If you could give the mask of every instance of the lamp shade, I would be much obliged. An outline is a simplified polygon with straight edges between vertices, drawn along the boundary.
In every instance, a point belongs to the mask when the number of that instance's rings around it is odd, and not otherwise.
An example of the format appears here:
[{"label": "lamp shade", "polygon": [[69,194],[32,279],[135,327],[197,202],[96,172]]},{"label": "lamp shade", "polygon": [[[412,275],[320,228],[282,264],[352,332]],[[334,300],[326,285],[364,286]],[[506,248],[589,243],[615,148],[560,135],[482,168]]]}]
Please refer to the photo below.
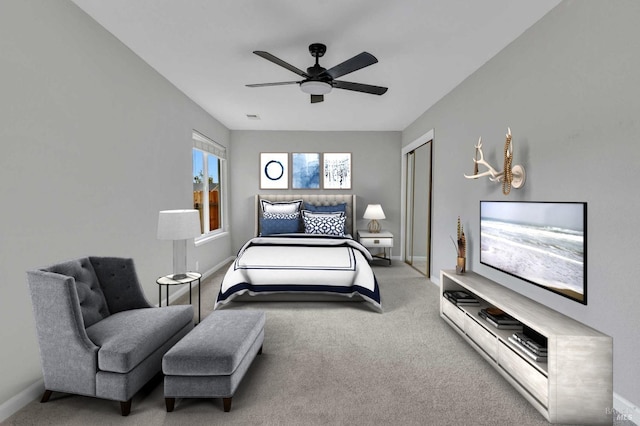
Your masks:
[{"label": "lamp shade", "polygon": [[196,210],[165,210],[159,212],[158,226],[157,233],[157,238],[163,240],[185,240],[190,238],[194,238],[202,234],[201,233],[199,212]]},{"label": "lamp shade", "polygon": [[385,219],[386,217],[380,204],[369,204],[366,209],[363,218],[366,219],[371,219],[376,220],[381,219]]}]

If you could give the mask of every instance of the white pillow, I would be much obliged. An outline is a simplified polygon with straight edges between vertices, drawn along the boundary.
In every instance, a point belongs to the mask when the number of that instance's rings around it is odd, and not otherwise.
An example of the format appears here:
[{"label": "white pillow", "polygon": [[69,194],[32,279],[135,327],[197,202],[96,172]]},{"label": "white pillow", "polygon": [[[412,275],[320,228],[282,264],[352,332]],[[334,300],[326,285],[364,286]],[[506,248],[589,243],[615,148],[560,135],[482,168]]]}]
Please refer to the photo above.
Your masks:
[{"label": "white pillow", "polygon": [[308,217],[323,216],[329,216],[346,217],[346,213],[344,211],[322,212],[318,212],[307,210],[302,210],[301,212],[303,217],[308,216]]},{"label": "white pillow", "polygon": [[298,200],[283,202],[274,202],[267,200],[262,199],[260,200],[263,213],[272,213],[289,214],[296,213],[299,211],[302,204],[302,200]]}]

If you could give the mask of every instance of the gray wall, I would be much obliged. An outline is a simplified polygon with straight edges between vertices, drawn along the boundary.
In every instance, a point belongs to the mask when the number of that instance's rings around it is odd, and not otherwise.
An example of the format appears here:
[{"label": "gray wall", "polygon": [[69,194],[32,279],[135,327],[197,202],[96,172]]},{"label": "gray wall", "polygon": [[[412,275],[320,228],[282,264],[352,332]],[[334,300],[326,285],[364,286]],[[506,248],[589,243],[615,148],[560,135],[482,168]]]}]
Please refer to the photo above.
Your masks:
[{"label": "gray wall", "polygon": [[[433,273],[454,267],[455,260],[449,236],[455,235],[457,215],[461,216],[470,244],[468,265],[471,269],[612,336],[614,340],[614,392],[640,407],[639,326],[640,270],[637,214],[640,209],[637,185],[640,180],[640,54],[640,1],[564,1],[540,21],[420,117],[403,132],[403,146],[430,129],[435,129],[434,152],[434,208]],[[478,263],[478,205],[480,199],[588,201],[588,305],[584,306],[512,278]],[[515,163],[526,165],[527,181],[523,189],[515,190],[505,198],[499,186],[484,179],[476,181],[465,180],[463,173],[472,174],[473,146],[482,135],[485,157],[499,171],[507,126],[512,128]]]},{"label": "gray wall", "polygon": [[[352,193],[357,194],[357,228],[366,228],[368,221],[361,218],[368,203],[380,203],[387,219],[381,221],[382,226],[395,234],[394,255],[399,255],[400,200],[401,132],[312,132],[290,131],[232,131],[231,137],[234,156],[230,171],[231,191],[232,196],[231,209],[233,213],[232,224],[232,246],[236,251],[249,238],[253,236],[254,226],[254,196],[258,193],[316,193],[329,192]],[[261,152],[352,152],[352,189],[343,191],[333,190],[259,190],[259,156]]]},{"label": "gray wall", "polygon": [[[253,230],[253,196],[258,190],[258,152],[279,151],[349,151],[353,153],[353,193],[358,194],[358,226],[367,226],[361,218],[367,203],[381,203],[388,218],[382,224],[396,234],[395,255],[399,254],[400,195],[400,148],[435,127],[434,158],[433,272],[455,265],[449,235],[455,234],[457,215],[461,216],[470,242],[469,267],[614,337],[615,392],[640,406],[640,374],[637,366],[640,287],[637,282],[639,245],[635,217],[640,205],[633,183],[640,180],[639,114],[640,90],[638,79],[640,40],[640,4],[633,1],[566,1],[402,132],[231,132],[209,116],[70,2],[0,1],[0,145],[0,196],[4,206],[0,223],[1,321],[0,405],[41,377],[34,327],[25,282],[25,269],[87,254],[133,256],[148,297],[157,302],[156,277],[171,267],[171,243],[155,240],[157,210],[190,207],[191,130],[195,128],[230,149],[231,230],[234,234],[189,251],[191,268],[197,259],[204,272],[235,252]],[[524,189],[512,193],[507,200],[576,200],[589,202],[589,306],[582,306],[480,266],[477,259],[478,205],[479,199],[504,199],[497,185],[484,181],[466,181],[461,175],[472,170],[473,143],[482,135],[488,160],[497,166],[507,125],[513,129],[516,161],[526,165],[529,179]]]},{"label": "gray wall", "polygon": [[[0,405],[41,378],[40,363],[25,273],[27,269],[85,255],[113,255],[133,257],[148,299],[157,303],[156,277],[172,272],[172,242],[156,240],[158,210],[191,207],[191,131],[196,129],[224,145],[229,143],[229,131],[186,97],[128,49],[70,2],[3,0],[0,4],[0,144],[0,199],[2,203],[2,219],[0,223],[0,340],[1,344],[0,383]],[[201,270],[206,270],[231,255],[229,236],[190,251],[190,266],[199,259]]]}]

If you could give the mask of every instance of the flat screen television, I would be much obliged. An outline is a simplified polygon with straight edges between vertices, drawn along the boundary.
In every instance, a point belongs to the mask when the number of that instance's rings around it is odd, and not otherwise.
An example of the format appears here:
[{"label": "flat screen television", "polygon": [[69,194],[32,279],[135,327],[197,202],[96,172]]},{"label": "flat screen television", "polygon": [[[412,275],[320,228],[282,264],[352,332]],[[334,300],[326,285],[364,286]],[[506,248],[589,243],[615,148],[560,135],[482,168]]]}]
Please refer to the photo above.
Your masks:
[{"label": "flat screen television", "polygon": [[587,204],[582,202],[523,202],[501,201],[480,201],[480,263],[488,266],[583,304],[587,304],[586,236],[587,224]]}]

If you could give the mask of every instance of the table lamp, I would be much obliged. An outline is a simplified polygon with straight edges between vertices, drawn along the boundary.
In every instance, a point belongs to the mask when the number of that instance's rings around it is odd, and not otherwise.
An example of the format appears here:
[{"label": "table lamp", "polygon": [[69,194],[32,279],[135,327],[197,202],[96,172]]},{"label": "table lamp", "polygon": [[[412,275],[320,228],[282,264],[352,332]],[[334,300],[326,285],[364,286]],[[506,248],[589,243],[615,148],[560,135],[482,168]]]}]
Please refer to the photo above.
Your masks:
[{"label": "table lamp", "polygon": [[165,210],[159,212],[157,238],[163,240],[173,240],[173,274],[172,279],[177,280],[183,279],[187,277],[186,273],[187,239],[194,238],[201,235],[200,218],[198,210]]},{"label": "table lamp", "polygon": [[382,208],[380,204],[369,204],[366,209],[363,218],[366,219],[370,219],[370,222],[368,224],[368,228],[369,232],[374,233],[379,233],[381,229],[381,225],[379,224],[378,219],[384,219],[386,218]]}]

